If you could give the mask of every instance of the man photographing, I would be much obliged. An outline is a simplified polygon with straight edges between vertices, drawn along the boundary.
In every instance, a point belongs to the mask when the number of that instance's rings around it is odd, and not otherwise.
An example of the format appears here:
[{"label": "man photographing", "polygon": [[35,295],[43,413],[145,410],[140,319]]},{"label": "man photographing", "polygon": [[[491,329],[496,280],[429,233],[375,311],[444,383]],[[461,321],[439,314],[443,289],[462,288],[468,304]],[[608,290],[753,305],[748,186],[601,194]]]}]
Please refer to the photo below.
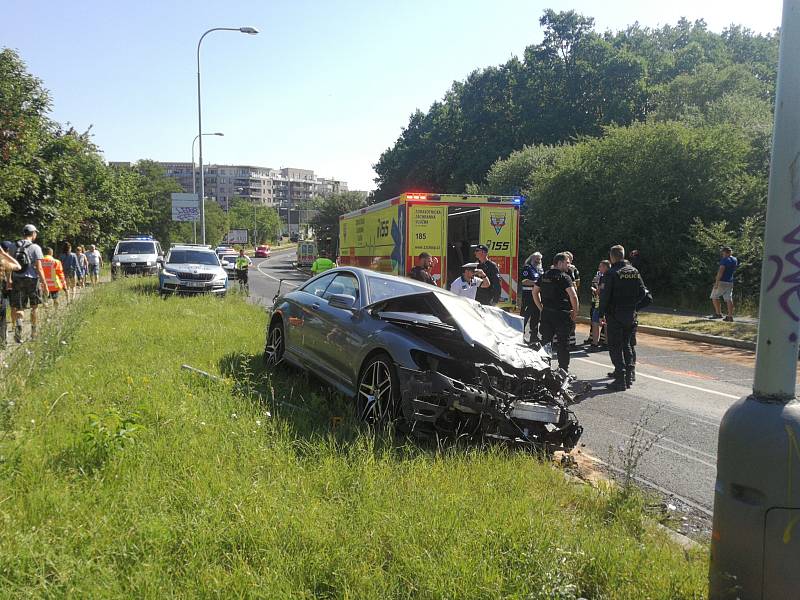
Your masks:
[{"label": "man photographing", "polygon": [[533,288],[533,301],[541,312],[540,325],[540,332],[543,345],[555,342],[559,366],[563,371],[568,371],[570,362],[569,345],[569,338],[572,325],[576,320],[579,307],[578,297],[572,279],[569,274],[571,263],[570,257],[565,253],[559,253],[554,258],[552,267],[541,275]]}]

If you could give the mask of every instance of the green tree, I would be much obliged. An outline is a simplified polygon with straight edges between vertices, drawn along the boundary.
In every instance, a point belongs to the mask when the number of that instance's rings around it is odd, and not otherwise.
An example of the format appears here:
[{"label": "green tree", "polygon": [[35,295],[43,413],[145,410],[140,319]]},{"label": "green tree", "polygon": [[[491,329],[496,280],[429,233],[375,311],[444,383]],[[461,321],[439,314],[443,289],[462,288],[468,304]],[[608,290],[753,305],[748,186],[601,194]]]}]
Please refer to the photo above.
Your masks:
[{"label": "green tree", "polygon": [[42,147],[48,140],[51,124],[46,114],[50,108],[50,99],[40,80],[29,74],[24,63],[15,51],[5,48],[0,51],[0,217],[3,223],[0,232],[19,234],[19,224],[33,216],[33,197],[37,194],[44,165],[37,159]]},{"label": "green tree", "polygon": [[[243,198],[235,198],[230,202],[228,217],[231,229],[246,229],[249,233],[249,238],[254,245],[276,241],[281,224],[277,211],[273,208],[255,204],[250,200]],[[252,238],[255,226],[257,239]]]}]

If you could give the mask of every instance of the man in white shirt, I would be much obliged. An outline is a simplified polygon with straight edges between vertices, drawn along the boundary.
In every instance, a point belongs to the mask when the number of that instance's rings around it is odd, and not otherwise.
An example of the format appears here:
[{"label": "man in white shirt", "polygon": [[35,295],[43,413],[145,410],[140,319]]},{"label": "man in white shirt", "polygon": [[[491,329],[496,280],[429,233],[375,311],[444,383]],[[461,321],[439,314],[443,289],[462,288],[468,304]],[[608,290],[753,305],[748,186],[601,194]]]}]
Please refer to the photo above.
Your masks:
[{"label": "man in white shirt", "polygon": [[103,261],[100,252],[96,249],[95,245],[90,245],[89,250],[86,254],[89,267],[89,275],[91,284],[93,285],[97,284],[101,267]]},{"label": "man in white shirt", "polygon": [[488,288],[491,284],[489,279],[482,270],[478,269],[478,263],[467,263],[462,266],[462,276],[454,280],[450,287],[450,291],[457,295],[475,300],[478,288]]}]

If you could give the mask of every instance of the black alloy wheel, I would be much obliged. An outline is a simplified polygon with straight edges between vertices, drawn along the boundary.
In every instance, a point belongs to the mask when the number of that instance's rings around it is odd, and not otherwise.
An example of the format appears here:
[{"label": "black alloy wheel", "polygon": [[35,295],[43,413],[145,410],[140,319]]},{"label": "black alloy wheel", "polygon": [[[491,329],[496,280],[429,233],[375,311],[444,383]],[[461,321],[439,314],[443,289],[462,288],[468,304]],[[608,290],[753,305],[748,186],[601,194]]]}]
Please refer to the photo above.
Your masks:
[{"label": "black alloy wheel", "polygon": [[400,394],[399,383],[391,357],[387,354],[381,353],[372,357],[362,368],[358,383],[356,405],[358,418],[368,424],[383,427],[390,425],[400,418]]},{"label": "black alloy wheel", "polygon": [[284,339],[284,333],[281,321],[271,325],[267,337],[264,353],[264,362],[267,369],[271,370],[275,368],[282,362],[285,348]]}]

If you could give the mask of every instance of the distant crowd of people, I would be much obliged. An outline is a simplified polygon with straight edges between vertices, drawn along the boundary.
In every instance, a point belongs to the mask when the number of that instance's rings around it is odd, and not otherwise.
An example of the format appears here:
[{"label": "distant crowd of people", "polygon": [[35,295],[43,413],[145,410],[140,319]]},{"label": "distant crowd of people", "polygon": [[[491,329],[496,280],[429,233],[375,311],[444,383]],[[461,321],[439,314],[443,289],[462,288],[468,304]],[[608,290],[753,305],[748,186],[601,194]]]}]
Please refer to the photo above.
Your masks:
[{"label": "distant crowd of people", "polygon": [[54,257],[55,251],[50,247],[43,248],[36,242],[39,232],[33,224],[24,225],[20,240],[0,242],[0,350],[7,345],[8,327],[8,310],[10,306],[14,328],[14,338],[17,343],[23,343],[23,327],[24,311],[30,308],[31,339],[38,335],[38,309],[49,298],[56,308],[62,298],[67,301],[74,297],[78,288],[97,284],[103,261],[101,254],[93,244],[86,249],[79,245],[74,249],[68,241],[63,244],[58,258]]}]

